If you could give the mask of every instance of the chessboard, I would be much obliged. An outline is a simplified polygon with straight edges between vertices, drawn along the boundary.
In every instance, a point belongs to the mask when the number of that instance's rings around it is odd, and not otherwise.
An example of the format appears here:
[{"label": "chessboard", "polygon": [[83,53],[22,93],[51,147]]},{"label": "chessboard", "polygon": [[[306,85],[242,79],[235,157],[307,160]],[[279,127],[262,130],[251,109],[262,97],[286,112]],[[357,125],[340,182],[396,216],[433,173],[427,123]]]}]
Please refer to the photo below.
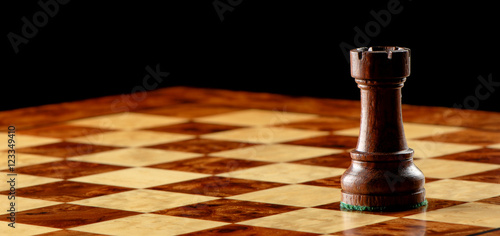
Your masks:
[{"label": "chessboard", "polygon": [[274,94],[181,87],[172,87],[143,93],[104,97],[80,101],[46,105],[0,112],[2,164],[0,168],[0,235],[313,235],[500,235],[500,113],[407,105],[403,105],[403,119],[408,146],[415,150],[414,161],[426,177],[427,206],[401,212],[380,212],[350,211],[340,207],[340,177],[350,164],[349,151],[356,147],[359,129],[360,101],[287,96]]}]

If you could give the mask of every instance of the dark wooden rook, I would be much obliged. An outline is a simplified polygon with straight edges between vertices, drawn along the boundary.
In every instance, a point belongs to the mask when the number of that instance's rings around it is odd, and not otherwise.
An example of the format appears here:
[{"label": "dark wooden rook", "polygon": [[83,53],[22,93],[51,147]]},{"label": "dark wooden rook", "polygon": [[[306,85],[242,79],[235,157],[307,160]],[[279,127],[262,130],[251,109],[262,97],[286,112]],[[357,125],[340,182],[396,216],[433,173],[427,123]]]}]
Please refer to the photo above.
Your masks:
[{"label": "dark wooden rook", "polygon": [[361,91],[361,118],[360,131],[357,146],[350,154],[352,159],[350,166],[342,176],[341,182],[342,188],[342,201],[341,205],[345,208],[359,210],[399,210],[418,207],[426,204],[424,184],[424,175],[413,163],[413,150],[407,146],[403,127],[401,105],[401,89],[406,79],[410,74],[410,49],[401,47],[366,47],[350,50],[351,74]]}]

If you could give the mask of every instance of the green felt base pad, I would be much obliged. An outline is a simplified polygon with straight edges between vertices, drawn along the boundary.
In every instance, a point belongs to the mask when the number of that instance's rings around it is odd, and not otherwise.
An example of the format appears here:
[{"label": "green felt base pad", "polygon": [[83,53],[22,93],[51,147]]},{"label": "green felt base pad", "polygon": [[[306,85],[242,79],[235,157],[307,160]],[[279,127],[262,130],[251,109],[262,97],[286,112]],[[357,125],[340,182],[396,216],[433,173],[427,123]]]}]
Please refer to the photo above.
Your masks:
[{"label": "green felt base pad", "polygon": [[417,208],[424,206],[428,204],[428,200],[423,200],[425,201],[416,204],[404,206],[398,206],[394,207],[388,206],[373,206],[375,207],[367,206],[362,206],[352,205],[342,202],[340,204],[341,208],[348,209],[348,210],[367,211],[400,211]]}]

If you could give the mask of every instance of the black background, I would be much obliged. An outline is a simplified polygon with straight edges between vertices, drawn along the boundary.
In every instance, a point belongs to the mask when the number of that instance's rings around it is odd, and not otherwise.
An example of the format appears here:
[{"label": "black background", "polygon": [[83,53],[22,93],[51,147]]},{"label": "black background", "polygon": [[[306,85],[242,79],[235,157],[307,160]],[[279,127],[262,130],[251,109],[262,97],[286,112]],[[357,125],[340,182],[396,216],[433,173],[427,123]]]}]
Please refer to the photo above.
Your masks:
[{"label": "black background", "polygon": [[[130,93],[134,87],[141,84],[146,72],[145,67],[159,64],[162,71],[171,73],[161,84],[161,88],[179,85],[279,93],[292,95],[350,99],[359,99],[359,91],[349,73],[349,66],[339,45],[342,41],[355,46],[355,26],[363,30],[366,24],[375,20],[370,11],[386,10],[388,1],[351,1],[340,4],[335,1],[296,1],[218,0],[221,4],[234,5],[233,10],[224,12],[222,22],[213,6],[214,1],[114,1],[74,1],[60,5],[57,14],[48,21],[28,43],[19,45],[19,53],[15,53],[7,36],[9,32],[22,35],[22,16],[32,21],[33,15],[42,9],[36,1],[6,1],[2,7],[2,30],[3,82],[1,110],[69,101],[114,94]],[[481,88],[480,93],[490,93],[487,98],[477,99],[477,104],[473,103],[476,88],[481,85],[478,76],[486,78],[490,75],[498,82],[498,21],[497,4],[478,1],[441,3],[401,0],[402,12],[392,15],[389,24],[371,37],[368,45],[394,45],[408,47],[412,49],[412,72],[403,89],[403,103],[451,107],[469,102],[467,108],[500,111],[500,86],[493,92]]]}]

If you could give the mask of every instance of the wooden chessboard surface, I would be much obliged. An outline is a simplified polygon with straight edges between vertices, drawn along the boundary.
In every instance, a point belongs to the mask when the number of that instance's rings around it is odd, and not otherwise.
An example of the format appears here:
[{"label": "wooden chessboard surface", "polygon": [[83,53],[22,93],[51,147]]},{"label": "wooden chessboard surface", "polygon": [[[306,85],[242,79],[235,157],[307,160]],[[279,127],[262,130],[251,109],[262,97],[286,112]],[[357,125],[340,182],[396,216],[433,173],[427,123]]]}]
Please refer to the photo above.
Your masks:
[{"label": "wooden chessboard surface", "polygon": [[[0,112],[0,123],[3,127],[2,162],[0,176],[0,235],[286,235],[444,235],[500,235],[500,113],[479,111],[466,111],[446,108],[403,105],[403,117],[408,145],[415,150],[415,164],[425,173],[428,205],[417,209],[400,212],[356,212],[340,208],[340,176],[350,164],[349,151],[356,146],[359,124],[360,106],[358,101],[283,96],[274,94],[181,87],[173,87],[140,94],[107,97]],[[15,174],[15,228],[8,227],[9,189],[9,174]],[[15,125],[15,168],[12,173],[8,168],[8,128]]]}]

